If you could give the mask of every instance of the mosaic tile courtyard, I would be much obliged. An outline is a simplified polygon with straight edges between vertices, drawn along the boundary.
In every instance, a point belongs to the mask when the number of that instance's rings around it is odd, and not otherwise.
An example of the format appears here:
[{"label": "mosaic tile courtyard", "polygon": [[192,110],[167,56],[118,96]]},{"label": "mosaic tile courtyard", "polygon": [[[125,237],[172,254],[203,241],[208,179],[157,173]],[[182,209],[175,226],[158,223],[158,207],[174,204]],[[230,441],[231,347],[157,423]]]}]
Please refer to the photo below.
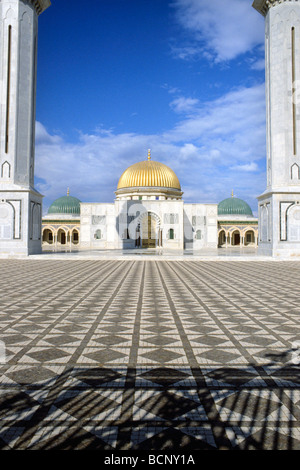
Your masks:
[{"label": "mosaic tile courtyard", "polygon": [[299,303],[300,291],[300,263],[292,261],[275,262],[255,261],[182,261],[48,260],[1,260],[0,321],[1,362],[0,367],[0,449],[75,449],[126,450],[278,449],[300,450],[300,384],[298,346],[300,342]]}]

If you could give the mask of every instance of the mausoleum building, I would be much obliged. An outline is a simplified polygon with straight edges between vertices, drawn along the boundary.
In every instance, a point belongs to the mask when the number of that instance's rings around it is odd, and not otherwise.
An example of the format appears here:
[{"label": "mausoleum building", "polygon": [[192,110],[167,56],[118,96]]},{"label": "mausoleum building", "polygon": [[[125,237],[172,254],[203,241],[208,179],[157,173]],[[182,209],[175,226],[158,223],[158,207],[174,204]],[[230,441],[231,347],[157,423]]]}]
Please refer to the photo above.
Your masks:
[{"label": "mausoleum building", "polygon": [[236,246],[257,245],[257,223],[248,204],[240,199],[233,197],[218,204],[214,203],[185,203],[182,198],[183,192],[178,178],[173,170],[161,162],[152,160],[149,150],[148,158],[128,167],[120,177],[115,194],[115,200],[111,203],[83,202],[69,194],[54,201],[43,219],[43,249],[58,249],[62,247],[73,249],[159,249],[180,250],[189,249],[198,250],[206,248],[217,249],[219,245],[226,247],[234,245]]}]

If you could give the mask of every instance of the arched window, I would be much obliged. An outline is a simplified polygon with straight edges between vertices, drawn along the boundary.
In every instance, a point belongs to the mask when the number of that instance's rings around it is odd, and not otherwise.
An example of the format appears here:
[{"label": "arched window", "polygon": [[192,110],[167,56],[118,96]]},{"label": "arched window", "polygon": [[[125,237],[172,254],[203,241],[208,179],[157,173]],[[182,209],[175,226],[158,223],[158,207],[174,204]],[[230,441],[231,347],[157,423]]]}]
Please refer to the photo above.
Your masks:
[{"label": "arched window", "polygon": [[100,240],[102,237],[102,233],[100,229],[99,229],[95,232],[94,237],[96,240]]},{"label": "arched window", "polygon": [[196,233],[196,238],[197,240],[201,240],[202,238],[202,234],[201,230],[197,230]]},{"label": "arched window", "polygon": [[299,167],[296,163],[292,165],[291,170],[291,179],[298,180],[299,180]]},{"label": "arched window", "polygon": [[74,229],[76,230],[73,230],[72,235],[72,243],[74,244],[78,244],[79,242],[79,234],[78,230]]},{"label": "arched window", "polygon": [[245,233],[245,245],[252,244],[255,242],[255,238],[254,231],[252,230],[250,230]]},{"label": "arched window", "polygon": [[59,229],[57,235],[57,239],[58,243],[62,244],[60,245],[65,245],[67,240],[66,233],[63,229]]},{"label": "arched window", "polygon": [[169,229],[168,233],[168,237],[170,240],[174,240],[175,236],[174,233],[174,229],[170,228],[172,229]]}]

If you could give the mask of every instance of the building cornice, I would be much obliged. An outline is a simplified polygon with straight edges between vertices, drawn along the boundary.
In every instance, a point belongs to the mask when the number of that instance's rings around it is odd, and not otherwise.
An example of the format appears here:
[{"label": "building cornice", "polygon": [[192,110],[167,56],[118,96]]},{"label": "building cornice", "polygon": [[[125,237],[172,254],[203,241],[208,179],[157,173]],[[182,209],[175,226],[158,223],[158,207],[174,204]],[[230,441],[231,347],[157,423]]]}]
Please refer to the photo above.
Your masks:
[{"label": "building cornice", "polygon": [[218,220],[218,224],[221,225],[242,225],[246,225],[257,226],[258,224],[258,219],[250,221],[244,220]]},{"label": "building cornice", "polygon": [[65,219],[48,219],[43,217],[42,220],[42,224],[45,225],[62,225],[66,224],[71,225],[75,224],[76,225],[80,224],[80,219],[69,220]]},{"label": "building cornice", "polygon": [[29,4],[30,3],[34,6],[37,13],[39,15],[44,11],[51,5],[51,1],[49,0],[29,0]]},{"label": "building cornice", "polygon": [[298,0],[254,0],[253,5],[252,3],[253,8],[254,8],[264,16],[266,16],[267,13],[270,8],[286,2],[292,3],[298,2]]},{"label": "building cornice", "polygon": [[135,194],[142,195],[147,194],[157,195],[161,194],[166,195],[170,195],[176,196],[178,197],[183,195],[182,191],[176,188],[163,187],[145,186],[144,187],[140,186],[135,186],[137,187],[131,187],[121,188],[116,190],[115,193],[117,196],[124,195],[137,195]]}]

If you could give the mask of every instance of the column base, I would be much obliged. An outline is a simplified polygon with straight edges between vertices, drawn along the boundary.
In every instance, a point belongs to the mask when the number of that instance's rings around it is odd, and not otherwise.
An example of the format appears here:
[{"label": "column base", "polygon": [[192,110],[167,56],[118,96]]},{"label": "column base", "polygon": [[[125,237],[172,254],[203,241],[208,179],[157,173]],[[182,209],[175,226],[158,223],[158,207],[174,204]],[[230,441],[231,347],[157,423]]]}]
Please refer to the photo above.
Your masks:
[{"label": "column base", "polygon": [[41,228],[42,200],[43,196],[32,190],[21,190],[19,191],[0,191],[0,256],[7,256],[11,257],[26,256],[33,254],[38,254],[42,252]]}]

